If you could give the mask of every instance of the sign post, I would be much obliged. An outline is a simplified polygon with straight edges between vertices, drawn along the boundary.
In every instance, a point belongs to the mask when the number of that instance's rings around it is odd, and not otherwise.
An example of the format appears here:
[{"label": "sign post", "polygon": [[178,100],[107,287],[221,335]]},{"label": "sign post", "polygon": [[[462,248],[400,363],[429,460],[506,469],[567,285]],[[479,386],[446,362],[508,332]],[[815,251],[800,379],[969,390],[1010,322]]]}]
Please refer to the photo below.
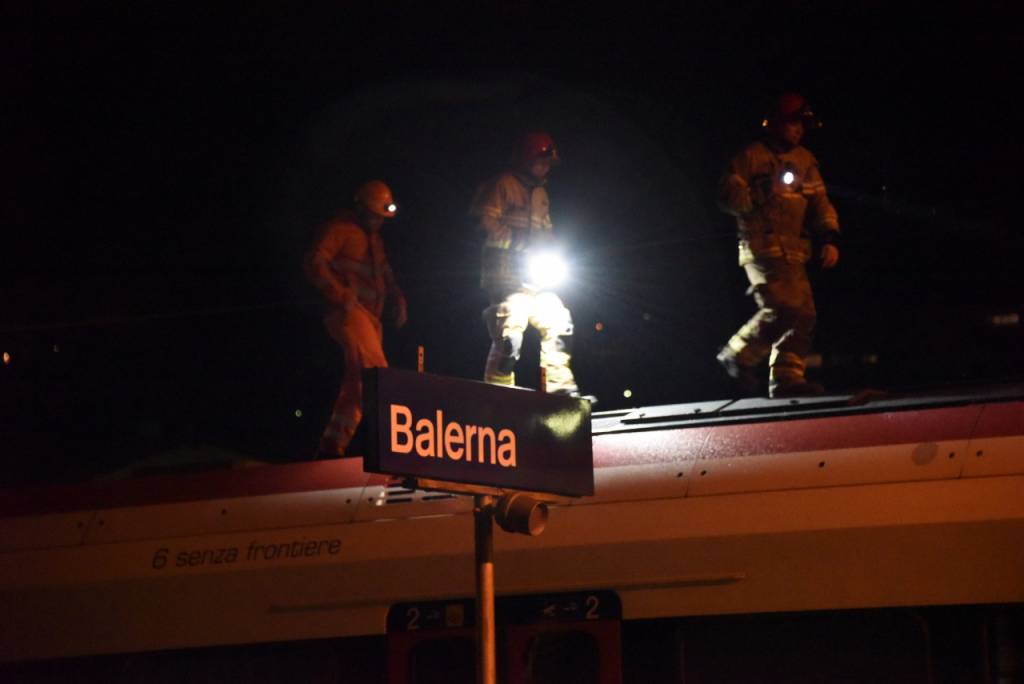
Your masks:
[{"label": "sign post", "polygon": [[494,598],[493,527],[492,520],[493,497],[485,495],[476,495],[474,501],[475,555],[476,573],[476,617],[478,650],[477,681],[481,684],[496,684],[497,679],[496,658],[496,636]]},{"label": "sign post", "polygon": [[474,495],[474,528],[477,595],[476,614],[478,649],[477,675],[479,684],[497,684],[494,595],[493,519],[504,529],[537,536],[543,530],[548,514],[544,499],[593,495],[594,489],[590,405],[586,400],[543,392],[546,384],[542,373],[540,392],[423,374],[421,348],[418,355],[419,373],[395,369],[374,368],[363,371],[364,426],[368,447],[363,466],[367,471],[402,476],[410,482],[409,487]]}]

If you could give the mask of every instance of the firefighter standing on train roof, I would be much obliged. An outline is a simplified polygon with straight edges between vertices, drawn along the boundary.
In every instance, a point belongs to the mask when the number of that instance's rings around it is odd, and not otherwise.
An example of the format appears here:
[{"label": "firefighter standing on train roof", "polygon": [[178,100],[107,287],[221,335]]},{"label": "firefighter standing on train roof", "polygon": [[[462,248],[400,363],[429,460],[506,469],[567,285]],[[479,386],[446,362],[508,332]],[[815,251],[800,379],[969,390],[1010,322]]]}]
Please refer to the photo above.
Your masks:
[{"label": "firefighter standing on train roof", "polygon": [[578,388],[570,366],[570,344],[573,327],[571,314],[556,293],[530,284],[525,274],[526,259],[553,244],[553,228],[549,213],[549,199],[545,185],[550,169],[560,161],[554,142],[547,133],[528,133],[520,140],[512,168],[481,186],[470,210],[484,234],[482,253],[481,285],[490,303],[482,314],[492,341],[483,376],[486,382],[510,386],[515,384],[514,366],[519,358],[526,325],[534,325],[541,337],[540,362],[546,373],[548,391],[578,396]]},{"label": "firefighter standing on train roof", "polygon": [[836,265],[840,253],[836,245],[839,234],[838,216],[830,201],[814,155],[800,144],[807,127],[818,125],[803,95],[788,93],[779,97],[763,123],[766,136],[742,150],[731,162],[720,183],[719,204],[724,211],[737,217],[739,240],[739,265],[745,269],[758,310],[721,349],[716,359],[747,395],[756,393],[759,383],[754,369],[769,354],[769,394],[773,397],[813,396],[823,394],[823,386],[805,380],[805,358],[811,347],[817,313],[805,265],[812,255],[812,245],[817,243],[821,268],[828,269]]},{"label": "firefighter standing on train roof", "polygon": [[388,367],[382,347],[382,314],[387,310],[398,328],[406,322],[406,300],[397,285],[386,257],[380,231],[385,222],[396,215],[397,210],[390,188],[380,180],[373,180],[362,185],[354,196],[354,210],[344,211],[325,225],[305,262],[306,276],[320,291],[329,309],[324,319],[328,333],[343,348],[345,360],[344,378],[329,422],[321,438],[318,456],[333,457],[343,456],[361,418],[361,373],[364,368]]}]

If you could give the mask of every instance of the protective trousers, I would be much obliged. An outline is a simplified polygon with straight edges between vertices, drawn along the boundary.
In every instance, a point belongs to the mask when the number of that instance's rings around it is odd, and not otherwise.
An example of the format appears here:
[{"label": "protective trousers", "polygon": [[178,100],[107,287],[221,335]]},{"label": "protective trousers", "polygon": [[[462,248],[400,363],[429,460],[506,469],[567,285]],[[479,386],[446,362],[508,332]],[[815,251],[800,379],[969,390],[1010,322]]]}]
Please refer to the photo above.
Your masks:
[{"label": "protective trousers", "polygon": [[753,295],[759,309],[728,342],[727,347],[741,366],[756,367],[770,352],[770,389],[804,383],[805,359],[811,347],[816,319],[816,310],[810,284],[803,264],[786,262],[783,258],[771,259],[760,259],[744,266],[751,286],[747,292]]},{"label": "protective trousers", "polygon": [[382,347],[382,325],[379,319],[361,305],[355,305],[347,311],[339,309],[333,311],[324,318],[325,326],[329,334],[343,348],[345,359],[344,377],[329,421],[320,440],[320,453],[341,456],[343,455],[362,417],[361,403],[362,383],[362,369],[388,366]]},{"label": "protective trousers", "polygon": [[571,315],[558,296],[551,292],[517,292],[507,295],[483,311],[483,316],[492,341],[485,368],[484,381],[494,384],[515,385],[514,366],[520,355],[523,336],[527,325],[532,325],[540,333],[540,364],[546,371],[547,391],[555,393],[572,393],[578,390],[573,374],[569,366],[570,358],[569,344],[573,329]]}]

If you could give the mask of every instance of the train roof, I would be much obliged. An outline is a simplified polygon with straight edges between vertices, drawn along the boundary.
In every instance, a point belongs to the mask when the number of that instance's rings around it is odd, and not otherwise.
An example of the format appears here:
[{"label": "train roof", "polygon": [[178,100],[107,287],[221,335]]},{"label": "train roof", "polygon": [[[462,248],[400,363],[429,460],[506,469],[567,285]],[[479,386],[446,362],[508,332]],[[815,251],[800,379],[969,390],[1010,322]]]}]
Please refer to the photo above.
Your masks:
[{"label": "train roof", "polygon": [[923,409],[1019,400],[1024,398],[1024,381],[1004,384],[957,388],[943,387],[911,392],[889,393],[881,390],[867,389],[855,393],[802,398],[775,399],[759,398],[731,399],[662,405],[593,413],[593,435],[681,427],[747,423]]},{"label": "train roof", "polygon": [[[642,465],[664,460],[664,442],[649,440],[641,434],[656,431],[678,434],[669,448],[691,459],[706,437],[689,439],[690,429],[722,429],[722,438],[735,450],[740,443],[748,443],[752,455],[768,442],[788,451],[853,446],[845,442],[852,432],[876,431],[884,426],[846,425],[841,436],[822,429],[817,419],[914,412],[916,418],[894,422],[903,428],[894,430],[891,421],[885,421],[884,434],[872,434],[873,443],[920,441],[930,431],[952,429],[948,413],[934,420],[920,420],[921,411],[977,405],[1024,401],[1024,382],[1000,385],[891,394],[870,390],[859,393],[795,399],[770,399],[756,398],[683,403],[593,413],[592,429],[595,447],[595,469],[611,466]],[[0,518],[100,509],[331,490],[351,486],[356,482],[366,486],[386,486],[395,478],[363,471],[363,459],[356,455],[349,458],[289,463],[242,461],[216,469],[198,469],[194,472],[147,473],[143,476],[98,479],[80,483],[0,489]],[[1000,418],[999,434],[1021,434],[1020,411],[1011,411]],[[970,433],[974,415],[958,420],[956,429]],[[764,430],[753,427],[765,423]],[[854,441],[864,442],[863,434]]]}]

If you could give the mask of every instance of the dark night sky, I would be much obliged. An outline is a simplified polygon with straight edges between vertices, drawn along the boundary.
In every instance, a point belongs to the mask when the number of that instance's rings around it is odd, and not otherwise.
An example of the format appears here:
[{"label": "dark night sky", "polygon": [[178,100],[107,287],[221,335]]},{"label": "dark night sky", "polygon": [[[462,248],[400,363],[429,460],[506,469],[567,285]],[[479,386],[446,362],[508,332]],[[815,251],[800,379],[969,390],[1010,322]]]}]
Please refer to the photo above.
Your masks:
[{"label": "dark night sky", "polygon": [[185,8],[96,10],[84,4],[52,3],[1,17],[4,105],[2,221],[4,226],[0,344],[13,358],[0,371],[4,483],[81,479],[148,459],[180,459],[215,450],[270,461],[300,460],[311,454],[339,380],[341,363],[320,325],[316,295],[302,281],[299,264],[315,230],[365,178],[382,177],[392,184],[403,212],[385,231],[392,262],[412,305],[408,328],[385,333],[392,364],[413,367],[417,343],[426,345],[428,371],[478,378],[487,346],[476,285],[478,244],[464,213],[476,184],[499,169],[517,132],[541,127],[556,136],[564,162],[550,182],[554,220],[577,252],[578,285],[565,293],[577,324],[575,367],[584,390],[598,394],[603,408],[720,398],[731,390],[712,361],[716,349],[753,310],[735,256],[732,220],[714,208],[714,186],[728,157],[755,135],[766,100],[782,88],[804,91],[826,124],[805,141],[819,158],[845,233],[839,269],[814,277],[819,311],[818,378],[837,391],[873,386],[899,390],[1024,376],[1021,326],[992,326],[992,315],[1021,312],[1018,164],[1024,150],[1017,99],[1023,26],[1011,3],[937,11],[870,1],[842,9],[794,0],[772,3],[629,5],[554,10],[541,3],[467,4],[427,10],[415,3],[323,10],[291,5],[243,12]]}]

